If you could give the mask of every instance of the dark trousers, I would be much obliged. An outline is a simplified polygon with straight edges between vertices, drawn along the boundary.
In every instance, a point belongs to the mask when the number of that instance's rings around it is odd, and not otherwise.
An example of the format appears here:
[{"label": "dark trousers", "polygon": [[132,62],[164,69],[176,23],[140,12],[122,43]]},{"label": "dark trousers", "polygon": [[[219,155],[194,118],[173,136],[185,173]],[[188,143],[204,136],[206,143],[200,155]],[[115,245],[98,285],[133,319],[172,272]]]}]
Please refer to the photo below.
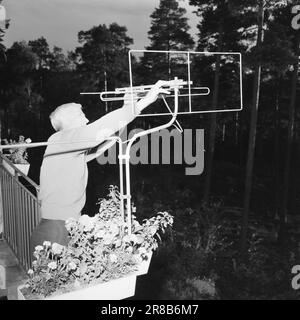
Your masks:
[{"label": "dark trousers", "polygon": [[68,232],[65,226],[65,221],[61,220],[40,219],[42,220],[37,227],[33,231],[30,241],[30,249],[31,257],[33,257],[33,253],[35,249],[35,247],[39,245],[43,245],[43,241],[48,241],[52,243],[57,243],[65,246],[68,244],[69,240],[68,236]]}]

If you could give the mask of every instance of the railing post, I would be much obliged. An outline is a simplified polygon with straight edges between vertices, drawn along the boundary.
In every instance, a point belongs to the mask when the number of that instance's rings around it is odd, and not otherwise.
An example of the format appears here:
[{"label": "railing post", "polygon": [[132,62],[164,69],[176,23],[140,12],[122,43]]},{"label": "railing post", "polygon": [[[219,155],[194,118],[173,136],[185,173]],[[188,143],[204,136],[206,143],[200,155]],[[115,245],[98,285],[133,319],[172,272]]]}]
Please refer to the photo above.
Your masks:
[{"label": "railing post", "polygon": [[[30,238],[33,228],[39,223],[40,217],[40,205],[38,200],[39,186],[15,167],[14,173],[3,166],[2,161],[8,161],[0,155],[0,209],[0,213],[3,214],[3,237],[11,248],[18,259],[21,266],[26,270],[30,267],[32,260],[30,256]],[[30,186],[30,190],[20,181],[18,175],[20,174],[25,180],[27,186]]]}]

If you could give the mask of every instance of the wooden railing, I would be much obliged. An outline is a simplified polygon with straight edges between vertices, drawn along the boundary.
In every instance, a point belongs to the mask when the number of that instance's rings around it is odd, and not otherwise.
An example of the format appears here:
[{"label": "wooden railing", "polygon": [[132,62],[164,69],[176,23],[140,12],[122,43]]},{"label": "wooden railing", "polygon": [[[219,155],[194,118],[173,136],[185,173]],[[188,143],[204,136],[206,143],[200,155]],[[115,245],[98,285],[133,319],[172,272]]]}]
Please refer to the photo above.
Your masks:
[{"label": "wooden railing", "polygon": [[[33,230],[40,220],[40,207],[38,199],[39,186],[20,170],[2,154],[0,154],[0,158],[1,162],[0,167],[1,191],[2,205],[3,222],[3,235],[9,245],[18,259],[21,266],[26,270],[30,269],[32,258],[30,255],[30,237]],[[8,170],[9,165],[12,169]]]}]

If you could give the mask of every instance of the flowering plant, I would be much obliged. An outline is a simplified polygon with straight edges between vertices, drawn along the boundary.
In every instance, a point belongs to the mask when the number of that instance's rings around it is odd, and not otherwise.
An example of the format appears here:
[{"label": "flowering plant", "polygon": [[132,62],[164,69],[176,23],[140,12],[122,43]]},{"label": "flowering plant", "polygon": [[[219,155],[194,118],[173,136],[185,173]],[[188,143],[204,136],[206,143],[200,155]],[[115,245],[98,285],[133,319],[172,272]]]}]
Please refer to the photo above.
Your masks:
[{"label": "flowering plant", "polygon": [[[28,160],[28,154],[26,150],[27,148],[23,146],[23,147],[9,149],[9,153],[11,153],[7,156],[9,160],[10,160],[15,164],[28,164],[27,158]],[[25,139],[25,137],[21,135],[20,134],[19,139],[16,143],[16,141],[11,139],[8,141],[7,139],[3,139],[3,140],[6,145],[15,144],[22,144],[31,143],[31,139],[29,138]]]},{"label": "flowering plant", "polygon": [[41,297],[46,297],[54,293],[57,294],[81,288],[91,283],[105,282],[135,272],[142,261],[147,259],[149,253],[157,248],[159,236],[158,231],[164,232],[167,227],[173,225],[173,217],[166,212],[159,212],[156,217],[146,220],[141,224],[137,221],[136,217],[132,215],[132,233],[128,232],[127,220],[122,218],[120,203],[120,196],[116,187],[110,185],[108,199],[101,199],[98,213],[93,218],[83,214],[78,220],[72,218],[65,222],[70,236],[70,241],[66,247],[46,241],[35,249],[34,255],[36,259],[33,263],[32,269],[28,270],[29,278],[25,288],[26,294],[37,295]]}]

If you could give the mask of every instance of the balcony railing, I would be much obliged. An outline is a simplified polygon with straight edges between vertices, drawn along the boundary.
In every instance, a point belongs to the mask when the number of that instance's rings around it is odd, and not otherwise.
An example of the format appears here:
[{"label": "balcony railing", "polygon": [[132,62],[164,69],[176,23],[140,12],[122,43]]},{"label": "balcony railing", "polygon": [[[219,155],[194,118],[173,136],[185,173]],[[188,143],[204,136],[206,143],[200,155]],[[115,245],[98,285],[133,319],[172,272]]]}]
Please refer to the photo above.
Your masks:
[{"label": "balcony railing", "polygon": [[[30,268],[32,260],[30,253],[30,237],[33,230],[38,224],[40,220],[40,207],[38,199],[39,186],[20,170],[11,162],[4,155],[0,154],[1,163],[0,168],[1,190],[2,204],[3,220],[3,235],[9,245],[18,259],[21,266],[26,270]],[[8,170],[9,165],[13,170]]]}]

